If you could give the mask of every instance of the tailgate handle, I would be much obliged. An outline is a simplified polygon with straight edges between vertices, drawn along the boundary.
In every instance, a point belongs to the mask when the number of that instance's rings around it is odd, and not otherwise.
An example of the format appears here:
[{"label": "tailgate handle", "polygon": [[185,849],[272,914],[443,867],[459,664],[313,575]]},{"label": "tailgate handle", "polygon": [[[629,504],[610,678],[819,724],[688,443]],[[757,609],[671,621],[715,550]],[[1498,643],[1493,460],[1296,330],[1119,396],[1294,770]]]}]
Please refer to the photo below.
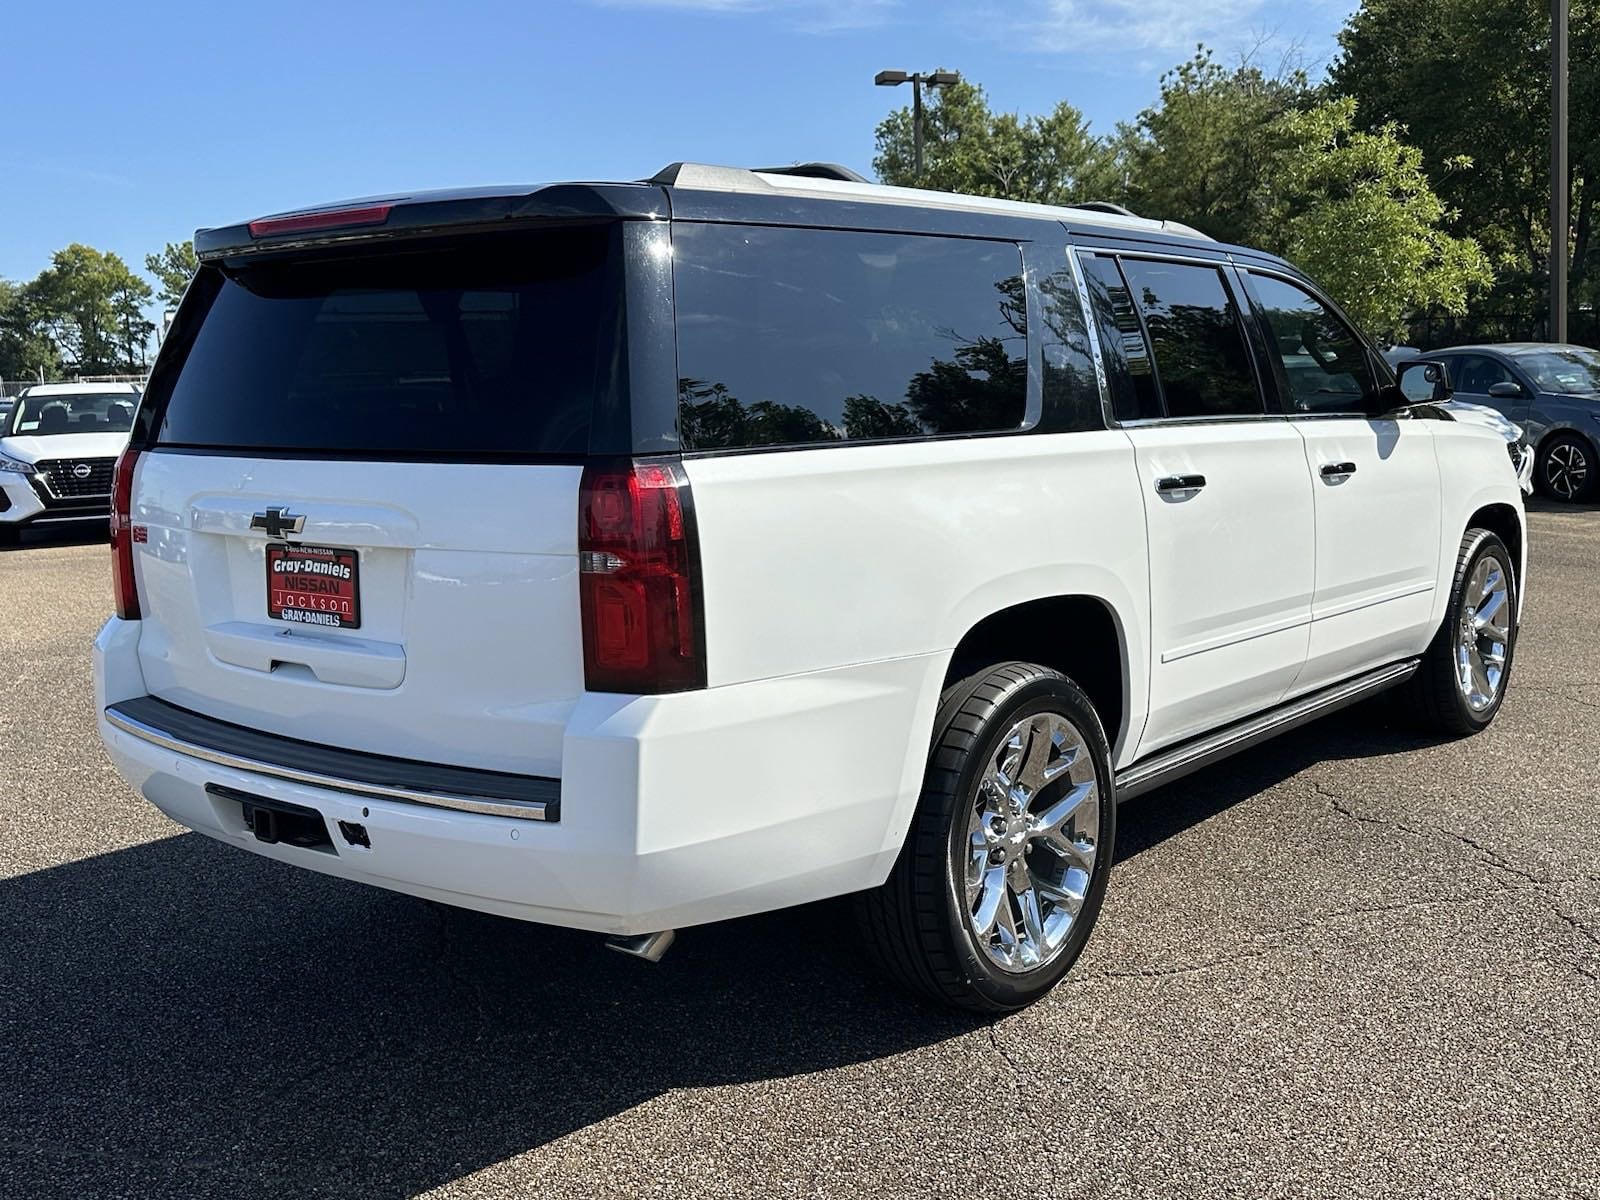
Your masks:
[{"label": "tailgate handle", "polygon": [[405,677],[406,657],[401,645],[353,637],[326,637],[298,630],[281,629],[249,622],[233,621],[207,627],[204,632],[207,648],[214,658],[229,665],[269,673],[284,663],[305,669],[320,683],[388,690],[399,686]]}]

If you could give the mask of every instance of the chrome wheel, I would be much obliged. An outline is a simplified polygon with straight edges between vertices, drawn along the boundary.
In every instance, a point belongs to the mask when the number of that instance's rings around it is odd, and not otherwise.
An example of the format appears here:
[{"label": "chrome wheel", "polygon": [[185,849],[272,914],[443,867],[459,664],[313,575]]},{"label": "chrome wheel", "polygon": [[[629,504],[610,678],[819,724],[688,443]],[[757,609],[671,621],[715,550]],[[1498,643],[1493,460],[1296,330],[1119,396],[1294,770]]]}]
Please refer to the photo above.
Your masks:
[{"label": "chrome wheel", "polygon": [[1590,467],[1587,456],[1582,446],[1568,439],[1552,447],[1547,454],[1545,465],[1545,481],[1551,492],[1562,499],[1571,501],[1583,492],[1588,482]]},{"label": "chrome wheel", "polygon": [[1473,712],[1483,712],[1493,704],[1499,695],[1509,652],[1512,615],[1509,586],[1509,573],[1504,563],[1494,554],[1484,554],[1465,583],[1456,650],[1456,679],[1463,697]]},{"label": "chrome wheel", "polygon": [[1013,973],[1032,971],[1051,962],[1061,951],[1085,901],[1093,877],[1099,842],[1100,795],[1093,757],[1082,734],[1066,716],[1045,711],[1022,718],[1006,734],[975,788],[967,824],[965,898],[969,924],[978,945],[998,968]]}]

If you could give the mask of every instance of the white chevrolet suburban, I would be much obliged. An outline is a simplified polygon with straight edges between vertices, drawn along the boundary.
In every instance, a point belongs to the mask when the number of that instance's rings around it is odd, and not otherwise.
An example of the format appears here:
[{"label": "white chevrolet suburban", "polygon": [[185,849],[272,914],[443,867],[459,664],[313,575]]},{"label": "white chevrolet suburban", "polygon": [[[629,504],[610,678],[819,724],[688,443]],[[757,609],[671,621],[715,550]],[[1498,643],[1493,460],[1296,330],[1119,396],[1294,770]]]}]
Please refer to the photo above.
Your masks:
[{"label": "white chevrolet suburban", "polygon": [[855,892],[871,957],[932,998],[986,1012],[1026,1005],[1063,977],[1089,937],[1113,864],[1116,803],[1332,710],[1394,688],[1402,710],[1435,731],[1469,735],[1493,721],[1510,679],[1526,560],[1522,497],[1503,437],[1447,413],[1448,377],[1437,362],[1405,364],[1430,386],[1419,403],[1316,285],[1283,261],[1169,224],[1091,208],[1048,207],[876,186],[826,164],[758,172],[678,163],[648,181],[422,194],[297,212],[197,234],[201,266],[162,349],[115,477],[112,543],[117,611],[94,645],[100,735],[132,787],[182,825],[278,861],[486,912],[606,933],[621,950],[658,958],[674,929]]}]

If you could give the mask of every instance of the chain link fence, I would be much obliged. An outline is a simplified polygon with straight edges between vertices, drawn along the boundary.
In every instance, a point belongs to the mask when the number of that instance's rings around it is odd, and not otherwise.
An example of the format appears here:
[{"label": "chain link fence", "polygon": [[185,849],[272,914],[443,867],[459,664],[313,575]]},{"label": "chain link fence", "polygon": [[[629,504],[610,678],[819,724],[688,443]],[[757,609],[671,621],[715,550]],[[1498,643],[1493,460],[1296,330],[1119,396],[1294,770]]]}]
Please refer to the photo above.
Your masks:
[{"label": "chain link fence", "polygon": [[[1426,314],[1414,318],[1408,323],[1409,335],[1406,344],[1424,351],[1437,350],[1453,346],[1532,341],[1550,341],[1548,313],[1532,313],[1524,309],[1495,312],[1478,312],[1459,317],[1448,314]],[[1593,309],[1579,309],[1569,312],[1567,343],[1600,348],[1600,312]]]}]

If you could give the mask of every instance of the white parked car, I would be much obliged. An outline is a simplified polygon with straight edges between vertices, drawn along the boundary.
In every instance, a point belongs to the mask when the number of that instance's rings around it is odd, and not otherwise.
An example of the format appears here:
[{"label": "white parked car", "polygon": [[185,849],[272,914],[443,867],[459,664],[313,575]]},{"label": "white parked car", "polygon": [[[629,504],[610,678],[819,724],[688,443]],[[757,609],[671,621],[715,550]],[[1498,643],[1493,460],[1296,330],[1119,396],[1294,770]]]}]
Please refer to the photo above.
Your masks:
[{"label": "white parked car", "polygon": [[22,391],[0,423],[0,544],[14,543],[24,526],[108,519],[113,465],[127,443],[140,390],[129,383],[38,384]]},{"label": "white parked car", "polygon": [[1420,725],[1461,736],[1492,722],[1511,677],[1525,567],[1522,497],[1500,436],[1407,401],[1389,368],[1314,284],[1280,259],[1135,216],[880,187],[825,166],[766,173],[678,164],[648,182],[426,194],[290,214],[197,234],[201,267],[162,350],[116,477],[112,540],[117,611],[94,644],[99,732],[132,787],[185,827],[285,863],[490,913],[607,933],[621,950],[656,958],[676,928],[857,892],[867,955],[915,990],[972,1010],[1005,1011],[1037,999],[1071,967],[1096,920],[1115,853],[1116,804],[1325,713],[1391,688]]}]

